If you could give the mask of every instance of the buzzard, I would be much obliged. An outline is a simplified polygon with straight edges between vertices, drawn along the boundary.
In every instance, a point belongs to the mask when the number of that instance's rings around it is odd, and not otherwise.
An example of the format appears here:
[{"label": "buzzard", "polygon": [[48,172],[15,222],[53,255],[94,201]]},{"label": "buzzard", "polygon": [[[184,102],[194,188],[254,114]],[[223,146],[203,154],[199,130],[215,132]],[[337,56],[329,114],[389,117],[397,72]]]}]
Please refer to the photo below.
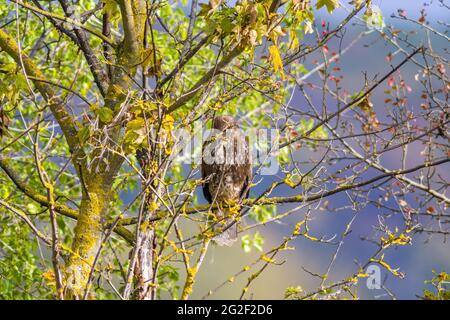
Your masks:
[{"label": "buzzard", "polygon": [[215,224],[221,228],[222,233],[218,234],[214,239],[217,244],[230,246],[237,238],[237,225],[232,215],[231,210],[227,209],[237,204],[240,200],[248,197],[249,189],[252,179],[252,173],[251,154],[249,148],[248,141],[236,122],[232,116],[217,116],[213,121],[213,131],[210,137],[204,142],[202,152],[202,163],[201,167],[203,181],[203,193],[206,199],[209,203],[218,205],[218,209],[216,213],[217,223]]}]

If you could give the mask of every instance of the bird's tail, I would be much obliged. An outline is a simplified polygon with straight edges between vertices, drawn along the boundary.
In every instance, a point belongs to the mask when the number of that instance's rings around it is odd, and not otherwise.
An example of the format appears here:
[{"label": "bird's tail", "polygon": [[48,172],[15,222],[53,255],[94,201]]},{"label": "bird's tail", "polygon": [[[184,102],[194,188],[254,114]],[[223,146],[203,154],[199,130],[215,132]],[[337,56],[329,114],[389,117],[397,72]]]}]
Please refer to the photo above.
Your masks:
[{"label": "bird's tail", "polygon": [[225,224],[224,231],[214,237],[213,240],[220,246],[232,246],[235,241],[236,243],[236,241],[238,237],[237,223],[234,223],[234,224],[230,226],[230,225],[233,221],[233,219],[228,219],[230,220],[229,222]]},{"label": "bird's tail", "polygon": [[219,209],[218,212],[219,221],[214,229],[218,234],[212,238],[219,246],[231,246],[237,240],[238,236],[238,224],[234,217],[235,213],[232,209],[226,208],[222,208],[222,210]]}]

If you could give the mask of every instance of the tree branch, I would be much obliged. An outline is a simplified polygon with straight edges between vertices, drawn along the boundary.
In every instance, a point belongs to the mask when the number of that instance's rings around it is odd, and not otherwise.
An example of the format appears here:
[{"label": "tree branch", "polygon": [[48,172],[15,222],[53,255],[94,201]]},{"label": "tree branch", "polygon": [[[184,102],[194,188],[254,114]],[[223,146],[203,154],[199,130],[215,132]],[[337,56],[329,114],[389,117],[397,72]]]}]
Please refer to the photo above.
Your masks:
[{"label": "tree branch", "polygon": [[[105,96],[107,91],[108,87],[109,78],[105,70],[100,63],[100,61],[97,57],[93,51],[89,43],[89,40],[86,36],[85,30],[78,28],[74,28],[74,32],[78,40],[78,44],[84,55],[87,61],[90,68],[91,72],[98,87],[102,96]],[[66,0],[59,0],[60,3],[67,17],[70,14],[68,5]]]},{"label": "tree branch", "polygon": [[48,245],[51,245],[52,241],[45,235],[39,231],[29,218],[27,214],[25,212],[1,199],[0,200],[0,205],[4,207],[15,214],[27,224],[36,235],[41,240]]},{"label": "tree branch", "polygon": [[176,74],[180,71],[193,56],[208,42],[209,36],[204,36],[195,47],[188,51],[185,56],[182,57],[176,67],[164,78],[158,83],[158,88],[162,88],[161,87],[170,80],[174,78]]},{"label": "tree branch", "polygon": [[[189,89],[187,93],[184,94],[179,98],[169,107],[168,112],[170,113],[176,110],[187,102],[191,99],[208,83],[224,68],[234,60],[238,56],[245,50],[245,46],[238,44],[226,55],[225,55],[219,63],[211,68],[208,72]],[[282,4],[280,0],[273,0],[270,8],[269,13],[275,13],[281,4]]]},{"label": "tree branch", "polygon": [[[63,102],[58,98],[51,85],[45,82],[33,80],[33,82],[38,90],[49,105],[51,111],[62,130],[70,148],[75,151],[80,148],[75,125],[72,118],[63,106]],[[45,79],[45,78],[41,71],[27,55],[21,53],[17,44],[13,38],[4,31],[0,29],[0,48],[2,49],[13,58],[18,65],[23,67],[26,74],[39,79]]]},{"label": "tree branch", "polygon": [[[37,192],[32,188],[22,181],[16,172],[8,165],[7,160],[0,157],[0,166],[5,172],[12,182],[16,185],[19,190],[31,199],[35,201],[41,205],[45,207],[49,207],[48,197]],[[61,203],[56,202],[53,204],[55,211],[62,215],[70,218],[76,220],[78,219],[78,212],[75,210]],[[119,226],[114,229],[115,233],[121,236],[125,240],[129,243],[132,244],[134,240],[134,235],[130,231],[123,227]]]},{"label": "tree branch", "polygon": [[[349,184],[344,184],[334,189],[310,196],[298,195],[282,197],[268,197],[245,199],[241,202],[243,206],[266,205],[289,203],[305,203],[314,201],[328,197],[343,191],[351,190],[365,186],[386,178],[404,178],[403,175],[414,172],[421,169],[440,165],[445,163],[450,162],[450,158],[446,158],[432,163],[425,163],[409,169],[402,170],[388,171],[385,173],[371,179],[359,183]],[[182,214],[193,214],[218,209],[217,204],[205,204],[186,208],[184,209],[180,209]],[[136,224],[137,222],[136,218],[125,218],[119,221],[118,225],[122,226]],[[149,221],[155,221],[160,220],[164,217],[168,216],[166,211],[159,211],[155,216],[149,219]],[[449,199],[441,195],[438,198],[450,205]]]},{"label": "tree branch", "polygon": [[213,67],[195,84],[190,88],[188,92],[183,95],[179,98],[169,107],[168,112],[170,113],[182,106],[196,95],[199,91],[201,89],[214,77],[219,73],[219,71],[226,67],[232,60],[238,56],[243,52],[245,48],[240,45],[236,45],[235,48],[224,57],[222,59],[218,64]]},{"label": "tree branch", "polygon": [[409,55],[401,62],[386,74],[363,93],[335,112],[326,117],[313,126],[312,128],[303,134],[296,137],[287,142],[284,143],[279,146],[280,149],[285,147],[305,138],[315,131],[323,125],[327,123],[332,119],[336,117],[346,110],[359,103],[365,99],[368,95],[393,74],[397,71],[416,54],[425,50],[422,46],[413,51],[410,55]]},{"label": "tree branch", "polygon": [[79,27],[103,40],[114,48],[117,47],[113,40],[109,39],[100,32],[85,25],[70,18],[46,11],[33,6],[26,3],[21,2],[17,0],[10,0],[15,3],[21,6],[34,12],[42,15],[48,18],[52,18],[58,20],[72,24],[75,26]]}]

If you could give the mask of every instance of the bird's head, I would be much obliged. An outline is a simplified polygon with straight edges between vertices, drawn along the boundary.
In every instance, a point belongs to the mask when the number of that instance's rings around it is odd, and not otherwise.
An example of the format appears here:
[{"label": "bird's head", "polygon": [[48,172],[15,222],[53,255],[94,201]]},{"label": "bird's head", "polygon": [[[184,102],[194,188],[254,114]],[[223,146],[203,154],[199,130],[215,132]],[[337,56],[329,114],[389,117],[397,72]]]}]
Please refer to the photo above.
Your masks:
[{"label": "bird's head", "polygon": [[214,118],[213,124],[213,128],[217,130],[224,131],[231,128],[237,128],[237,123],[233,117],[224,115],[225,116],[218,116]]}]

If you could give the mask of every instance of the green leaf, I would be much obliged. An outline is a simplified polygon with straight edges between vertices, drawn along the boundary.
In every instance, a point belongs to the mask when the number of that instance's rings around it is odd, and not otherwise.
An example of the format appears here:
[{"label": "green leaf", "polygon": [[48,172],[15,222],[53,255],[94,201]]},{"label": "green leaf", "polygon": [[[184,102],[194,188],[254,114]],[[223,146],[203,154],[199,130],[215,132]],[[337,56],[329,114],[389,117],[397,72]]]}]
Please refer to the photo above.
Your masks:
[{"label": "green leaf", "polygon": [[108,123],[112,121],[113,117],[113,111],[110,109],[106,107],[102,107],[98,110],[98,114],[100,119],[103,123]]},{"label": "green leaf", "polygon": [[28,89],[28,85],[25,77],[23,73],[18,73],[16,76],[16,88],[19,90],[26,90]]},{"label": "green leaf", "polygon": [[263,251],[264,238],[261,236],[259,232],[256,232],[254,235],[253,242],[253,246],[259,251]]},{"label": "green leaf", "polygon": [[241,245],[244,251],[244,252],[249,253],[251,250],[251,244],[250,235],[247,234],[247,235],[242,236],[241,241]]},{"label": "green leaf", "polygon": [[225,17],[225,18],[221,20],[220,24],[222,31],[226,34],[230,33],[234,27],[232,23],[228,17]]},{"label": "green leaf", "polygon": [[301,292],[302,294],[303,290],[300,286],[296,286],[298,287],[287,287],[286,289],[284,298],[287,299],[291,298],[293,299],[297,299]]},{"label": "green leaf", "polygon": [[111,23],[112,23],[116,28],[120,19],[120,12],[119,7],[116,1],[114,0],[101,0],[104,4],[103,9],[103,13],[105,13],[109,14],[109,18]]},{"label": "green leaf", "polygon": [[139,118],[134,119],[129,122],[127,126],[127,129],[133,131],[138,131],[144,127],[145,127],[145,121],[143,118],[139,117]]},{"label": "green leaf", "polygon": [[264,238],[259,234],[261,233],[257,232],[253,235],[253,239],[249,234],[242,236],[241,241],[241,245],[244,251],[244,252],[248,253],[251,252],[252,248],[254,248],[258,250],[258,251],[262,251],[263,250]]},{"label": "green leaf", "polygon": [[254,206],[252,210],[250,211],[249,216],[253,219],[258,222],[264,222],[271,218],[275,215],[276,211],[276,205],[260,206],[256,205],[258,206]]},{"label": "green leaf", "polygon": [[86,126],[87,127],[84,127],[78,131],[77,135],[79,139],[82,143],[86,141],[89,137],[90,133],[90,128]]},{"label": "green leaf", "polygon": [[372,29],[383,30],[385,26],[385,24],[381,9],[376,6],[372,6],[368,8],[367,9],[363,17],[363,19],[366,23],[368,27]]},{"label": "green leaf", "polygon": [[332,13],[339,5],[339,1],[337,0],[318,0],[316,7],[318,9],[322,8],[325,5],[329,13]]}]

